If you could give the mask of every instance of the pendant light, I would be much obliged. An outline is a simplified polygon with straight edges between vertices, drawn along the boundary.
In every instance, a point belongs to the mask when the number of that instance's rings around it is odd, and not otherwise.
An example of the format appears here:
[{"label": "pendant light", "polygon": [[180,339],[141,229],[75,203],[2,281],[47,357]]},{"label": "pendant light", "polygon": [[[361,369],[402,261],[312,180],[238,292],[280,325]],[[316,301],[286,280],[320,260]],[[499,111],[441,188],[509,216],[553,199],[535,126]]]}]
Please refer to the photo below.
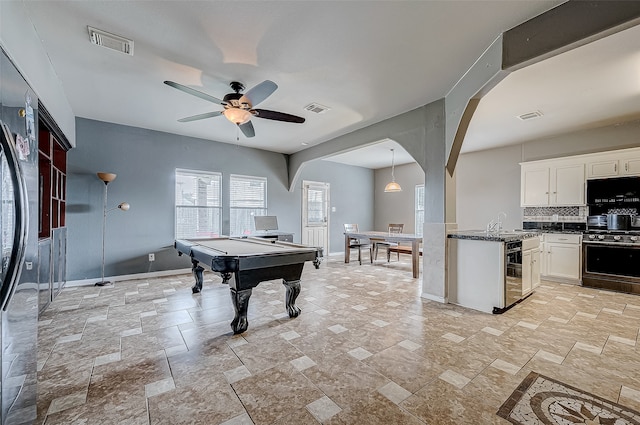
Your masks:
[{"label": "pendant light", "polygon": [[392,181],[385,186],[384,192],[398,192],[402,191],[402,190],[401,186],[397,183],[395,182],[394,169],[394,149],[391,149],[392,155],[392,168],[391,173],[392,177]]}]

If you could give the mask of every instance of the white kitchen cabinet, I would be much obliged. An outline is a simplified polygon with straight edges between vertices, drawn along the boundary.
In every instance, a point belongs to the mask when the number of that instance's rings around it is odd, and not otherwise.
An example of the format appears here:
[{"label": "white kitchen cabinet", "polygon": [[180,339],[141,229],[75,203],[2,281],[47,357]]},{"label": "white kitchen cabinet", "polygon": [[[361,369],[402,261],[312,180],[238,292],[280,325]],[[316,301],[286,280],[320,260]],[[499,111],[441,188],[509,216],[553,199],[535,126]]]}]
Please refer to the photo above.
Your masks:
[{"label": "white kitchen cabinet", "polygon": [[532,251],[530,250],[528,251],[523,251],[522,256],[522,293],[524,297],[532,291]]},{"label": "white kitchen cabinet", "polygon": [[568,164],[551,166],[551,180],[550,184],[551,192],[550,205],[561,206],[566,206],[585,205],[585,166],[583,162],[578,164]]},{"label": "white kitchen cabinet", "polygon": [[621,165],[620,169],[621,175],[640,175],[640,156],[636,157],[621,160]]},{"label": "white kitchen cabinet", "polygon": [[623,176],[640,175],[640,152],[636,149],[628,150],[616,151],[600,154],[594,157],[590,157],[587,162],[587,178],[603,178]]},{"label": "white kitchen cabinet", "polygon": [[540,165],[536,166],[523,166],[521,171],[521,206],[534,206],[549,205],[549,190],[550,168],[545,165]]},{"label": "white kitchen cabinet", "polygon": [[521,206],[574,206],[585,205],[585,162],[558,162],[550,161],[522,165],[521,172]]},{"label": "white kitchen cabinet", "polygon": [[522,253],[522,295],[523,297],[527,295],[540,284],[540,239],[537,237],[523,240]]},{"label": "white kitchen cabinet", "polygon": [[540,285],[541,275],[541,254],[539,249],[533,249],[532,252],[531,281],[531,285],[532,289],[536,288]]},{"label": "white kitchen cabinet", "polygon": [[604,159],[587,163],[587,178],[603,178],[617,176],[619,171],[619,163],[618,159]]},{"label": "white kitchen cabinet", "polygon": [[632,148],[619,150],[544,160],[521,163],[521,207],[577,206],[586,206],[585,188],[587,179],[605,178],[613,178],[625,176],[640,176],[640,148]]},{"label": "white kitchen cabinet", "polygon": [[581,235],[575,234],[550,233],[544,235],[544,241],[541,256],[542,257],[540,274],[546,279],[574,283],[578,283],[581,278]]}]

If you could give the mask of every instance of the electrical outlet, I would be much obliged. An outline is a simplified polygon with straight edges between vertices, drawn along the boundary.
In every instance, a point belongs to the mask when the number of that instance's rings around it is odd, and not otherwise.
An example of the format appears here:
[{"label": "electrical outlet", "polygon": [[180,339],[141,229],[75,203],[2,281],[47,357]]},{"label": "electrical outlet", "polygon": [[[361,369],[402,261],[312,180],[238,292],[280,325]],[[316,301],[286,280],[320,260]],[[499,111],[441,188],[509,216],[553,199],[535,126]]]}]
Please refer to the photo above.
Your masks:
[{"label": "electrical outlet", "polygon": [[149,253],[149,262],[151,262],[155,261],[155,254],[153,253]]}]

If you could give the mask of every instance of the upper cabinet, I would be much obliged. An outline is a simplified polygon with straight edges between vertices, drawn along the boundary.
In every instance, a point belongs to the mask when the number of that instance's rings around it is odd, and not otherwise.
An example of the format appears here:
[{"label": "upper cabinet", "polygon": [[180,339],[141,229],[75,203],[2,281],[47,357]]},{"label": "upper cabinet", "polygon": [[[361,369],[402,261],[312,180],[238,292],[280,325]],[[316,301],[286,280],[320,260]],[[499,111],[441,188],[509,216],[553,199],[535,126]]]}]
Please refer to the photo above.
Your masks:
[{"label": "upper cabinet", "polygon": [[624,176],[640,175],[640,151],[637,149],[625,149],[627,150],[609,152],[592,156],[587,159],[587,178],[602,178]]},{"label": "upper cabinet", "polygon": [[587,179],[632,176],[640,176],[640,148],[626,149],[600,153],[521,163],[521,207],[558,206],[582,206],[586,205],[585,191]]},{"label": "upper cabinet", "polygon": [[522,164],[521,173],[521,203],[522,207],[531,206],[575,206],[585,205],[585,162],[571,161],[556,162],[548,161],[525,164]]}]

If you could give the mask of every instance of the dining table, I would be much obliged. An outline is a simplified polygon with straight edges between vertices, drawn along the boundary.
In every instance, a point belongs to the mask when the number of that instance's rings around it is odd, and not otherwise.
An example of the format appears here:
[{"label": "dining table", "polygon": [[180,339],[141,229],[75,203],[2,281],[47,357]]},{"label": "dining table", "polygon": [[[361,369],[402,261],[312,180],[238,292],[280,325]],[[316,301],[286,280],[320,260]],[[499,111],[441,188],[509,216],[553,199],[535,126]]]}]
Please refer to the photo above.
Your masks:
[{"label": "dining table", "polygon": [[350,263],[350,239],[367,239],[373,242],[380,241],[396,243],[405,242],[411,242],[412,268],[413,278],[419,278],[419,272],[420,245],[422,241],[422,236],[417,234],[397,233],[393,233],[381,231],[360,231],[356,232],[345,232],[345,263]]}]

